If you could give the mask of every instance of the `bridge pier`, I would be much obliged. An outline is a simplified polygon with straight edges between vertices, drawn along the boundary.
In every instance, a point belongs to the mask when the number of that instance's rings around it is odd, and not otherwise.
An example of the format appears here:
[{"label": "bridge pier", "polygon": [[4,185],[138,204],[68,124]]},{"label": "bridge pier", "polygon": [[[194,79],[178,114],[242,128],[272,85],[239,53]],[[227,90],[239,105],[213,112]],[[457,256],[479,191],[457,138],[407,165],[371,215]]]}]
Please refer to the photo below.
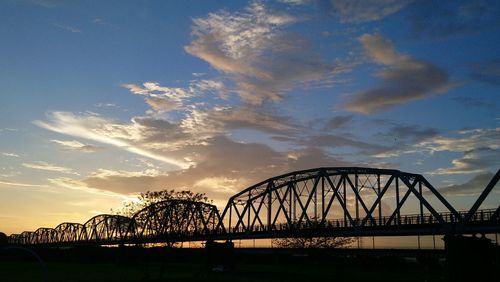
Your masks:
[{"label": "bridge pier", "polygon": [[234,244],[232,241],[228,241],[221,243],[210,240],[206,242],[205,247],[205,262],[206,266],[209,271],[218,272],[224,272],[231,271],[234,266]]},{"label": "bridge pier", "polygon": [[500,273],[498,257],[498,249],[492,244],[491,240],[483,236],[479,237],[474,236],[470,237],[459,235],[446,235],[444,238],[445,243],[446,263],[446,273],[448,281],[500,281]]}]

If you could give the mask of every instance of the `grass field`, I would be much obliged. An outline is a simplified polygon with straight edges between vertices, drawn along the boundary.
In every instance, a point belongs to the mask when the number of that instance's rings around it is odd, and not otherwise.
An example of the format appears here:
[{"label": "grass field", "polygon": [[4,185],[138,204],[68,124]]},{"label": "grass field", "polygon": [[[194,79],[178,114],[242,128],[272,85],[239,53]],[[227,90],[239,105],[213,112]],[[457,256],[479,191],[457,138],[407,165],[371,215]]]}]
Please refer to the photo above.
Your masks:
[{"label": "grass field", "polygon": [[79,263],[46,263],[45,281],[44,272],[40,264],[35,262],[4,262],[0,266],[0,282],[31,281],[69,282],[92,281],[232,281],[236,282],[241,281],[444,281],[442,271],[430,271],[419,266],[410,264],[396,266],[390,265],[377,267],[363,264],[345,264],[311,263],[287,265],[276,263],[266,264],[261,262],[253,264],[242,264],[236,265],[233,271],[226,273],[215,273],[207,270],[203,264],[187,263],[138,263],[131,264]]}]

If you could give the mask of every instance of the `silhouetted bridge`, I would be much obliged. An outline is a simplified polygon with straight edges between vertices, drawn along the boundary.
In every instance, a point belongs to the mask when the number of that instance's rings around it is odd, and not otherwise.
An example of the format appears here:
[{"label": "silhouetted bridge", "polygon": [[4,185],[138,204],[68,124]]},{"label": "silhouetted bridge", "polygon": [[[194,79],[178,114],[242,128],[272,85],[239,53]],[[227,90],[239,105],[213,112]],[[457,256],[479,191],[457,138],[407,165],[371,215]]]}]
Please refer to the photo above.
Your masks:
[{"label": "silhouetted bridge", "polygon": [[40,228],[36,231],[13,234],[8,238],[11,244],[67,245],[92,244],[99,245],[218,240],[296,237],[348,236],[381,236],[483,234],[500,233],[500,205],[493,209],[478,209],[500,179],[499,169],[469,211],[457,211],[422,175],[402,172],[397,170],[351,167],[343,168],[333,167],[298,171],[271,178],[254,185],[232,196],[221,215],[215,205],[184,200],[169,200],[155,203],[139,211],[131,218],[118,215],[98,215],[83,223],[62,223],[54,228]]}]

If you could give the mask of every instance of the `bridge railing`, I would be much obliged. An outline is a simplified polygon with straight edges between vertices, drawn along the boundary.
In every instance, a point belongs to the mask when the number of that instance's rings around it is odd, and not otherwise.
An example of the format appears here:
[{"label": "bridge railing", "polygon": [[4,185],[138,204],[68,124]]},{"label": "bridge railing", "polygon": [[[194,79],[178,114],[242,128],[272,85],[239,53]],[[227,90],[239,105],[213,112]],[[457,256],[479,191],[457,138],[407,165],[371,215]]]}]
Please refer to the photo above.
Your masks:
[{"label": "bridge railing", "polygon": [[[323,222],[317,221],[309,224],[305,222],[279,223],[272,226],[255,226],[250,230],[244,226],[235,227],[231,228],[231,233],[265,232],[272,231],[285,231],[294,230],[317,229],[352,228],[375,227],[401,226],[420,225],[439,224],[439,221],[431,214],[411,214],[409,215],[403,215],[398,218],[392,218],[388,216],[378,217],[374,217],[374,220],[369,220],[363,223],[363,218],[353,219],[353,221],[341,219],[331,219]],[[491,221],[493,218],[496,210],[494,209],[478,210],[468,223]],[[467,213],[467,211],[459,211],[460,218],[450,212],[439,214],[447,224],[461,224],[463,218]]]}]

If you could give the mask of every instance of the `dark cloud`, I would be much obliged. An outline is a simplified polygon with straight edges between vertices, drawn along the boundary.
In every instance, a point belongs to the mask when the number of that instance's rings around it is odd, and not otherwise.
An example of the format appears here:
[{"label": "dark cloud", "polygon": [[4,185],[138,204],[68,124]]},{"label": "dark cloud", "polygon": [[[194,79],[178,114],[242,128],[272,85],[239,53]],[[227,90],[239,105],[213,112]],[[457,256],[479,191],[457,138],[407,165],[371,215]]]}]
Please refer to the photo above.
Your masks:
[{"label": "dark cloud", "polygon": [[415,144],[436,136],[440,133],[436,128],[423,127],[418,125],[396,125],[391,127],[388,132],[384,135],[390,138],[398,139],[406,144]]},{"label": "dark cloud", "polygon": [[219,133],[237,129],[250,129],[273,134],[290,134],[298,130],[298,126],[295,125],[290,117],[278,115],[273,113],[264,111],[262,108],[241,106],[239,107],[218,107],[206,110],[193,110],[188,118],[183,121],[184,125],[194,131],[211,131],[214,133]]},{"label": "dark cloud", "polygon": [[472,195],[481,193],[492,178],[493,178],[494,174],[490,172],[479,174],[468,181],[462,184],[458,184],[442,187],[438,191],[443,195],[451,195],[455,196],[460,195]]},{"label": "dark cloud", "polygon": [[371,143],[367,143],[347,136],[337,135],[317,135],[315,136],[311,136],[307,138],[300,141],[299,144],[301,145],[313,147],[319,147],[332,148],[347,147],[354,148],[368,154],[373,154],[388,150],[388,148],[384,146],[377,144]]},{"label": "dark cloud", "polygon": [[115,173],[97,174],[82,181],[90,187],[121,193],[143,192],[149,190],[186,188],[194,191],[205,192],[214,199],[219,200],[227,199],[231,195],[257,182],[286,172],[314,167],[327,166],[344,166],[348,163],[329,156],[325,151],[315,148],[308,148],[291,152],[278,152],[265,145],[249,143],[239,143],[224,137],[218,137],[203,145],[189,146],[184,150],[196,152],[197,162],[195,166],[180,170],[153,174],[143,174],[120,172]]},{"label": "dark cloud", "polygon": [[500,27],[500,20],[498,16],[499,8],[498,1],[493,0],[491,1],[450,1],[428,0],[423,0],[419,1],[415,1],[410,10],[411,12],[409,16],[410,23],[413,33],[417,36],[424,36],[436,38],[446,38],[452,36],[457,36],[477,33],[483,31]]},{"label": "dark cloud", "polygon": [[399,54],[394,48],[393,43],[384,38],[379,34],[365,34],[358,39],[364,47],[366,54],[375,62],[387,66],[387,69],[380,71],[376,74],[382,81],[381,85],[377,87],[357,93],[346,103],[345,107],[351,111],[367,114],[378,111],[423,98],[446,91],[452,87],[447,73],[431,63],[415,59],[403,54]]},{"label": "dark cloud", "polygon": [[325,130],[333,130],[338,129],[345,126],[346,125],[350,122],[352,121],[353,117],[352,115],[345,115],[343,116],[337,116],[327,121],[324,127]]},{"label": "dark cloud", "polygon": [[495,85],[500,85],[500,58],[496,58],[489,60],[474,64],[472,68],[471,77],[476,80],[487,83]]},{"label": "dark cloud", "polygon": [[466,107],[488,107],[492,106],[491,104],[487,103],[480,99],[474,97],[466,96],[459,96],[457,97],[453,97],[452,100]]},{"label": "dark cloud", "polygon": [[342,23],[360,23],[380,20],[392,14],[396,13],[413,1],[411,0],[372,0],[368,1],[364,0],[332,0],[328,1],[320,1],[321,3],[320,7],[329,13],[339,18]]}]

